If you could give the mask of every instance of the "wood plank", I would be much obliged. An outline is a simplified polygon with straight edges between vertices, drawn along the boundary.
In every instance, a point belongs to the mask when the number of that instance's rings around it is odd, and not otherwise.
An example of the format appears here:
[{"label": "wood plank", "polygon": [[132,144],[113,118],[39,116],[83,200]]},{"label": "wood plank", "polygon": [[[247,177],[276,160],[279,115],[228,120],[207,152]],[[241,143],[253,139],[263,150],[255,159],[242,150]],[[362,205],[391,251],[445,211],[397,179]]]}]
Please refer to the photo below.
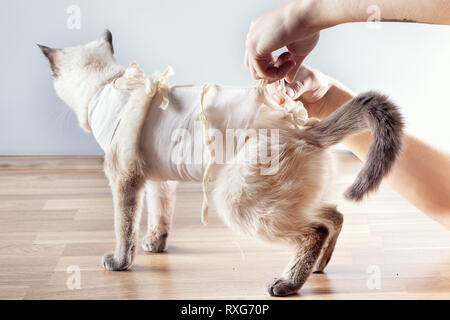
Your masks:
[{"label": "wood plank", "polygon": [[[101,256],[114,247],[113,219],[111,194],[102,169],[102,157],[16,157],[0,157],[0,299],[253,299],[272,299],[263,293],[264,283],[280,273],[291,256],[290,249],[282,245],[265,243],[231,232],[212,211],[209,226],[205,227],[200,224],[201,186],[196,183],[181,183],[177,193],[177,203],[173,229],[169,239],[169,252],[161,254],[147,254],[139,247],[132,270],[125,272],[108,272],[101,267]],[[339,171],[332,197],[345,216],[345,223],[332,260],[325,273],[312,275],[298,295],[286,299],[450,299],[450,238],[448,232],[400,197],[388,185],[382,185],[379,192],[360,204],[346,202],[340,195],[352,181],[361,165],[359,161],[347,153],[337,152]],[[67,289],[68,266],[79,266],[81,273],[81,290]],[[373,268],[380,270],[380,289],[370,289],[367,284]],[[146,218],[144,214],[141,224],[141,235],[145,232]]]}]

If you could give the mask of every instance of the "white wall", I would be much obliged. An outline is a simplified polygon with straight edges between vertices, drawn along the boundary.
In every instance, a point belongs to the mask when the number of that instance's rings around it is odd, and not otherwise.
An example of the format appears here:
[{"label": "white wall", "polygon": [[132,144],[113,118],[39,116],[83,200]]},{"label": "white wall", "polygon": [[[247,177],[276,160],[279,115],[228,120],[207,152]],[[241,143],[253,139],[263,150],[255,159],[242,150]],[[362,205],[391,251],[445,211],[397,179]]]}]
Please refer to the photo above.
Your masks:
[{"label": "white wall", "polygon": [[[171,82],[179,84],[212,82],[236,85],[248,85],[252,81],[243,66],[244,42],[249,23],[252,18],[280,5],[283,1],[267,0],[210,0],[118,1],[4,0],[0,12],[1,66],[0,87],[0,154],[102,154],[93,138],[79,129],[74,117],[54,94],[47,62],[34,43],[58,47],[80,44],[96,37],[106,28],[112,30],[117,59],[124,65],[136,59],[148,73],[162,69],[171,64],[176,73]],[[449,149],[450,87],[450,27],[413,24],[385,23],[378,29],[371,29],[365,24],[344,25],[323,32],[319,45],[306,62],[337,78],[357,92],[370,89],[376,89],[389,94],[402,108],[407,118],[409,130],[438,146]],[[66,29],[67,9],[72,3],[81,7],[81,30]]]}]

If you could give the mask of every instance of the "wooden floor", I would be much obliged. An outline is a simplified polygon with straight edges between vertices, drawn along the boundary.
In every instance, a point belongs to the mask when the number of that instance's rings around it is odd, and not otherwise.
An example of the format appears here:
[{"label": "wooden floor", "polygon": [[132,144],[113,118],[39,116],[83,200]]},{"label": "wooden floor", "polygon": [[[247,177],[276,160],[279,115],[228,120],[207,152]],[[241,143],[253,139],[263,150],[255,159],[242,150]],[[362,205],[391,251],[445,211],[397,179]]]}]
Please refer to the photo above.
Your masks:
[{"label": "wooden floor", "polygon": [[[289,259],[289,249],[261,242],[231,233],[214,214],[210,214],[210,224],[205,228],[200,222],[201,193],[200,184],[188,183],[180,185],[173,230],[170,236],[168,254],[146,254],[140,247],[131,270],[124,272],[109,272],[102,269],[101,256],[112,249],[114,240],[111,196],[98,157],[0,157],[0,299],[236,299],[270,299],[263,291],[264,283],[279,274]],[[339,196],[352,180],[361,164],[348,154],[339,153],[339,175],[333,197],[345,216],[344,226],[333,257],[325,273],[312,275],[299,293],[289,299],[450,299],[450,233],[406,202],[384,184],[380,192],[361,204],[348,203]],[[80,269],[80,289],[68,289],[67,282],[71,275],[69,265]],[[143,236],[146,219],[144,215],[141,231]]]}]

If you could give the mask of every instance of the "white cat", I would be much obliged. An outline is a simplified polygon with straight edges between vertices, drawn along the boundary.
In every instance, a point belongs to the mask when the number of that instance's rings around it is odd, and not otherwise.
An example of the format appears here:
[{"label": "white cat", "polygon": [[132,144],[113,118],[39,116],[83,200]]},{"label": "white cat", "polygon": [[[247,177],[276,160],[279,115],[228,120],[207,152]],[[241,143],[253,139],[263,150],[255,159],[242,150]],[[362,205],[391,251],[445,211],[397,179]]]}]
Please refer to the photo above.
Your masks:
[{"label": "white cat", "polygon": [[[237,124],[234,128],[277,130],[278,140],[267,136],[246,136],[244,143],[232,162],[213,166],[213,201],[220,216],[232,228],[269,241],[283,241],[295,247],[295,253],[283,276],[268,283],[266,289],[270,295],[283,296],[296,293],[312,271],[322,271],[330,259],[343,222],[343,217],[334,206],[327,203],[327,194],[331,181],[331,159],[327,149],[349,135],[368,129],[373,132],[373,140],[368,153],[368,159],[354,183],[345,194],[349,199],[360,200],[370,191],[374,191],[391,168],[401,149],[403,126],[402,118],[397,109],[385,96],[372,92],[359,95],[344,105],[323,121],[316,124],[308,123],[302,128],[292,126],[284,113],[265,107],[264,103],[255,103],[254,90],[249,88],[240,90],[235,94],[227,92],[221,106],[213,104],[214,99],[209,98],[208,116],[228,124]],[[113,111],[120,115],[105,151],[105,172],[110,184],[114,198],[116,242],[115,250],[103,256],[103,266],[109,270],[125,270],[131,266],[136,249],[138,227],[144,198],[146,198],[149,210],[149,229],[141,244],[145,251],[160,252],[167,248],[167,240],[174,208],[176,180],[200,180],[205,168],[204,162],[187,173],[166,156],[175,149],[167,146],[169,132],[162,126],[169,113],[177,122],[171,129],[178,127],[193,128],[192,120],[200,117],[199,100],[176,99],[178,87],[167,87],[149,94],[149,86],[143,85],[129,90],[123,107]],[[111,32],[106,31],[100,39],[72,48],[56,49],[40,46],[49,61],[53,71],[54,85],[57,95],[76,112],[80,126],[87,131],[92,131],[88,112],[96,98],[103,94],[114,102],[116,98],[105,91],[116,80],[124,77],[125,69],[114,60]],[[269,155],[268,163],[259,161],[260,150],[268,148],[279,152]],[[234,101],[245,101],[246,97],[251,111],[232,108]],[[271,157],[277,157],[277,168],[270,174],[261,174],[270,164]],[[158,109],[164,99],[168,99],[167,110]],[[226,113],[215,111],[228,105],[229,109]],[[239,100],[232,99],[243,92],[248,92]],[[201,94],[199,87],[193,87],[192,91]],[[230,121],[222,121],[224,115],[230,116]],[[163,82],[155,82],[156,87]]]}]

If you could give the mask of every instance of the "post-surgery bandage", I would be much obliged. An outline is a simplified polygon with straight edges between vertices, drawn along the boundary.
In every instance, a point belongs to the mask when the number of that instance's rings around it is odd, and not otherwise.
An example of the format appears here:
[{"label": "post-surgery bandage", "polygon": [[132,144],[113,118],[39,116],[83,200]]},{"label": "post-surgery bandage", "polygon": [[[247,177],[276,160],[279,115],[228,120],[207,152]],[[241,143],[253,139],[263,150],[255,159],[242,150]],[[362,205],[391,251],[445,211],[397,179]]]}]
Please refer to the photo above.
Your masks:
[{"label": "post-surgery bandage", "polygon": [[[124,108],[136,88],[145,88],[145,93],[151,98],[140,135],[140,147],[148,167],[150,179],[162,181],[176,180],[181,181],[202,181],[203,190],[202,223],[208,223],[208,185],[213,165],[225,159],[218,159],[217,143],[228,135],[230,130],[246,130],[251,128],[260,109],[264,105],[284,111],[294,126],[303,125],[307,120],[307,113],[301,104],[294,102],[284,92],[285,104],[281,107],[268,97],[265,89],[266,83],[261,80],[256,87],[236,87],[208,84],[201,86],[169,86],[168,78],[173,72],[170,67],[162,74],[156,73],[147,78],[137,63],[133,62],[123,75],[100,89],[92,99],[88,107],[88,118],[93,134],[105,153],[109,150],[118,126],[124,114]],[[224,145],[225,153],[229,152]]]}]

